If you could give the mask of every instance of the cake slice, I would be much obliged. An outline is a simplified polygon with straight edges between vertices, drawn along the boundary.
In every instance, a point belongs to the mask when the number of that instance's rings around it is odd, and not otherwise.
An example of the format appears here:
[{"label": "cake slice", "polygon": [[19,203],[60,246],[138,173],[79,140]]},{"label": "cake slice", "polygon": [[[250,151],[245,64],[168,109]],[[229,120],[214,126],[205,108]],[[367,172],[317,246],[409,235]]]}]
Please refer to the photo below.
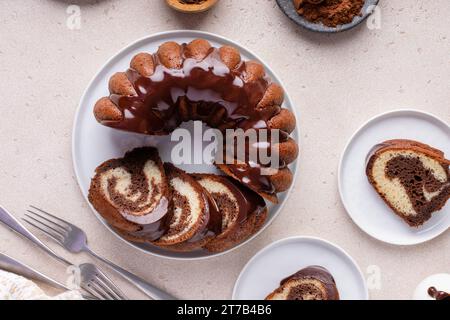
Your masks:
[{"label": "cake slice", "polygon": [[326,268],[318,266],[310,266],[285,279],[280,283],[280,287],[268,296],[265,300],[339,300],[339,293],[333,277]]},{"label": "cake slice", "polygon": [[205,245],[204,248],[211,252],[222,252],[231,248],[245,240],[260,230],[267,218],[267,208],[264,199],[255,192],[241,185],[233,179],[229,177],[209,174],[195,174],[193,176],[200,184],[213,198],[222,216],[221,233]]},{"label": "cake slice", "polygon": [[194,178],[182,170],[169,163],[165,163],[164,167],[172,194],[172,207],[173,211],[169,231],[153,244],[175,251],[192,251],[201,248],[210,241],[217,235],[221,233],[221,226],[222,218],[218,210],[214,201],[211,197]]},{"label": "cake slice", "polygon": [[94,178],[92,179],[88,197],[90,202],[100,215],[113,227],[128,238],[138,241],[157,240],[168,230],[168,222],[169,204],[171,197],[164,169],[156,149],[149,147],[135,149],[125,154],[123,158],[106,161],[97,168]]},{"label": "cake slice", "polygon": [[409,225],[413,227],[419,227],[432,217],[433,213],[443,208],[450,196],[450,174],[449,167],[450,161],[445,159],[443,152],[420,142],[409,140],[389,140],[378,145],[369,153],[366,173],[369,181],[376,191],[393,211]]}]

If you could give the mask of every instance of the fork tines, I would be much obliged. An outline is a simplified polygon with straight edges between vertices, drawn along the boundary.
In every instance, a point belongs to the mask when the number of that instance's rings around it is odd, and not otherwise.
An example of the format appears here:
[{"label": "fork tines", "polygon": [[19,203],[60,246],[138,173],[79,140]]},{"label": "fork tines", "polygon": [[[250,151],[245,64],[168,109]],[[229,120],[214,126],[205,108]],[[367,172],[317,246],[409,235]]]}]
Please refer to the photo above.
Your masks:
[{"label": "fork tines", "polygon": [[[34,206],[30,206],[23,219],[25,222],[41,231],[65,248],[70,241],[66,241],[70,235],[71,231],[76,232],[78,228],[63,220],[45,211]],[[80,268],[82,279],[80,286],[84,290],[92,295],[101,299],[114,300],[125,300],[126,297],[120,290],[102,271],[92,264],[81,264]]]},{"label": "fork tines", "polygon": [[70,230],[70,225],[63,220],[45,211],[34,206],[29,207],[35,210],[25,210],[29,213],[24,215],[28,218],[23,218],[24,221],[36,228],[40,230],[46,234],[54,240],[59,243],[64,243],[64,238]]}]

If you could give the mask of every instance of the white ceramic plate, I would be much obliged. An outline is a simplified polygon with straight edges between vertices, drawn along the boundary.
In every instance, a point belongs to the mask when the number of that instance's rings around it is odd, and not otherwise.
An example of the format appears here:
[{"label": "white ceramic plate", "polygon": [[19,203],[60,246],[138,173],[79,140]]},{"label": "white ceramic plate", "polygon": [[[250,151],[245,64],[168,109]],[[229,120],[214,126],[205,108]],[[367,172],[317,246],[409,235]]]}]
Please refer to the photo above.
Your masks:
[{"label": "white ceramic plate", "polygon": [[257,253],[246,265],[239,276],[236,282],[233,293],[233,299],[238,300],[263,300],[280,285],[280,281],[302,269],[309,266],[316,265],[324,267],[330,271],[334,278],[340,295],[341,300],[369,300],[369,295],[364,277],[360,269],[356,263],[344,250],[333,244],[321,239],[310,237],[293,237],[274,242]]},{"label": "white ceramic plate", "polygon": [[450,153],[450,127],[445,122],[430,114],[414,110],[396,110],[378,116],[370,120],[359,129],[350,140],[342,156],[339,171],[339,190],[342,201],[349,215],[360,228],[373,237],[385,242],[398,245],[412,245],[427,241],[441,234],[450,227],[450,205],[446,205],[440,212],[435,213],[431,219],[419,228],[411,228],[405,222],[395,215],[374,190],[368,181],[365,173],[366,157],[373,146],[386,140],[393,139],[412,139],[428,144],[443,151],[448,157]]},{"label": "white ceramic plate", "polygon": [[428,294],[428,289],[431,287],[435,287],[439,291],[450,292],[450,274],[446,273],[439,274],[435,274],[428,277],[421,282],[416,288],[413,295],[413,300],[430,300],[434,301],[437,300]]},{"label": "white ceramic plate", "polygon": [[[159,46],[166,41],[189,42],[196,38],[203,38],[211,42],[213,46],[232,45],[239,49],[244,60],[256,59],[264,64],[267,74],[276,82],[282,85],[279,79],[267,65],[262,62],[257,56],[238,44],[219,36],[203,32],[182,30],[184,31],[173,31],[156,34],[137,41],[123,49],[103,66],[88,86],[82,98],[75,118],[73,134],[73,158],[75,173],[83,194],[87,202],[88,189],[96,167],[106,160],[123,156],[125,152],[139,146],[155,146],[159,149],[161,157],[164,161],[170,160],[170,152],[176,143],[170,141],[170,136],[164,137],[153,137],[119,131],[105,127],[97,123],[93,115],[93,106],[99,98],[109,95],[108,88],[108,80],[115,72],[126,70],[133,56],[142,51],[151,52],[156,52]],[[174,253],[149,245],[131,243],[125,240],[112,230],[96,211],[92,208],[100,220],[114,233],[131,245],[146,252],[163,257],[185,259],[197,259],[216,256],[221,254],[208,254],[203,252],[183,253]],[[269,205],[269,217],[261,232],[273,221],[280,211],[291,191],[279,195],[280,205]],[[189,172],[219,173],[212,165],[189,165],[181,167]],[[288,94],[286,92],[284,107],[292,111],[298,117]],[[290,166],[295,179],[297,162]],[[292,137],[299,142],[299,133],[297,128]],[[192,123],[186,124],[186,128],[193,128]],[[242,245],[257,236],[256,233],[252,238],[240,245]],[[195,154],[203,150],[194,150]]]}]

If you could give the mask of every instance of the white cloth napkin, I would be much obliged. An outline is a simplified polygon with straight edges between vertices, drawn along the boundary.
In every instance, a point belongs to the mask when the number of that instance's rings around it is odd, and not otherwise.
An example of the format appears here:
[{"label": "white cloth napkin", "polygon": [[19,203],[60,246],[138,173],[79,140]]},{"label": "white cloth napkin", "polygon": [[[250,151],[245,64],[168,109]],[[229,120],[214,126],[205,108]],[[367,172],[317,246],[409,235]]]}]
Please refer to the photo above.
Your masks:
[{"label": "white cloth napkin", "polygon": [[52,297],[45,294],[43,290],[38,287],[35,283],[21,276],[1,270],[0,271],[0,300],[83,300],[83,299],[79,291],[68,291],[56,296]]}]

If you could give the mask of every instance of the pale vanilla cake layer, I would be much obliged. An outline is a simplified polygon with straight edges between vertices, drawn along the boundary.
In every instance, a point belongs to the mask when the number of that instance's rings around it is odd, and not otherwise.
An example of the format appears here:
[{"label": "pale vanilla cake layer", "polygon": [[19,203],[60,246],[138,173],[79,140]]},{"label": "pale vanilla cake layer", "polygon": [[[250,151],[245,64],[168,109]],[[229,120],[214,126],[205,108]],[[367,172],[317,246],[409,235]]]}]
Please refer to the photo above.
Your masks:
[{"label": "pale vanilla cake layer", "polygon": [[[373,165],[372,172],[373,178],[380,193],[382,193],[386,200],[392,204],[396,210],[407,216],[413,216],[418,214],[414,209],[406,190],[398,178],[391,179],[385,174],[385,169],[389,161],[399,156],[417,158],[421,161],[425,169],[429,170],[437,180],[443,183],[447,182],[447,175],[445,170],[437,160],[416,151],[404,150],[387,150],[378,155]],[[441,190],[431,193],[423,189],[426,200],[430,201],[441,192]]]},{"label": "pale vanilla cake layer", "polygon": [[170,184],[175,192],[186,199],[188,204],[188,210],[190,210],[189,214],[183,216],[183,212],[186,208],[175,207],[173,214],[174,214],[171,222],[170,229],[178,229],[181,225],[180,232],[173,234],[167,234],[160,239],[161,241],[168,242],[176,240],[183,237],[191,232],[201,218],[200,215],[203,213],[202,208],[202,204],[203,198],[190,183],[183,180],[177,177],[170,179]]}]

